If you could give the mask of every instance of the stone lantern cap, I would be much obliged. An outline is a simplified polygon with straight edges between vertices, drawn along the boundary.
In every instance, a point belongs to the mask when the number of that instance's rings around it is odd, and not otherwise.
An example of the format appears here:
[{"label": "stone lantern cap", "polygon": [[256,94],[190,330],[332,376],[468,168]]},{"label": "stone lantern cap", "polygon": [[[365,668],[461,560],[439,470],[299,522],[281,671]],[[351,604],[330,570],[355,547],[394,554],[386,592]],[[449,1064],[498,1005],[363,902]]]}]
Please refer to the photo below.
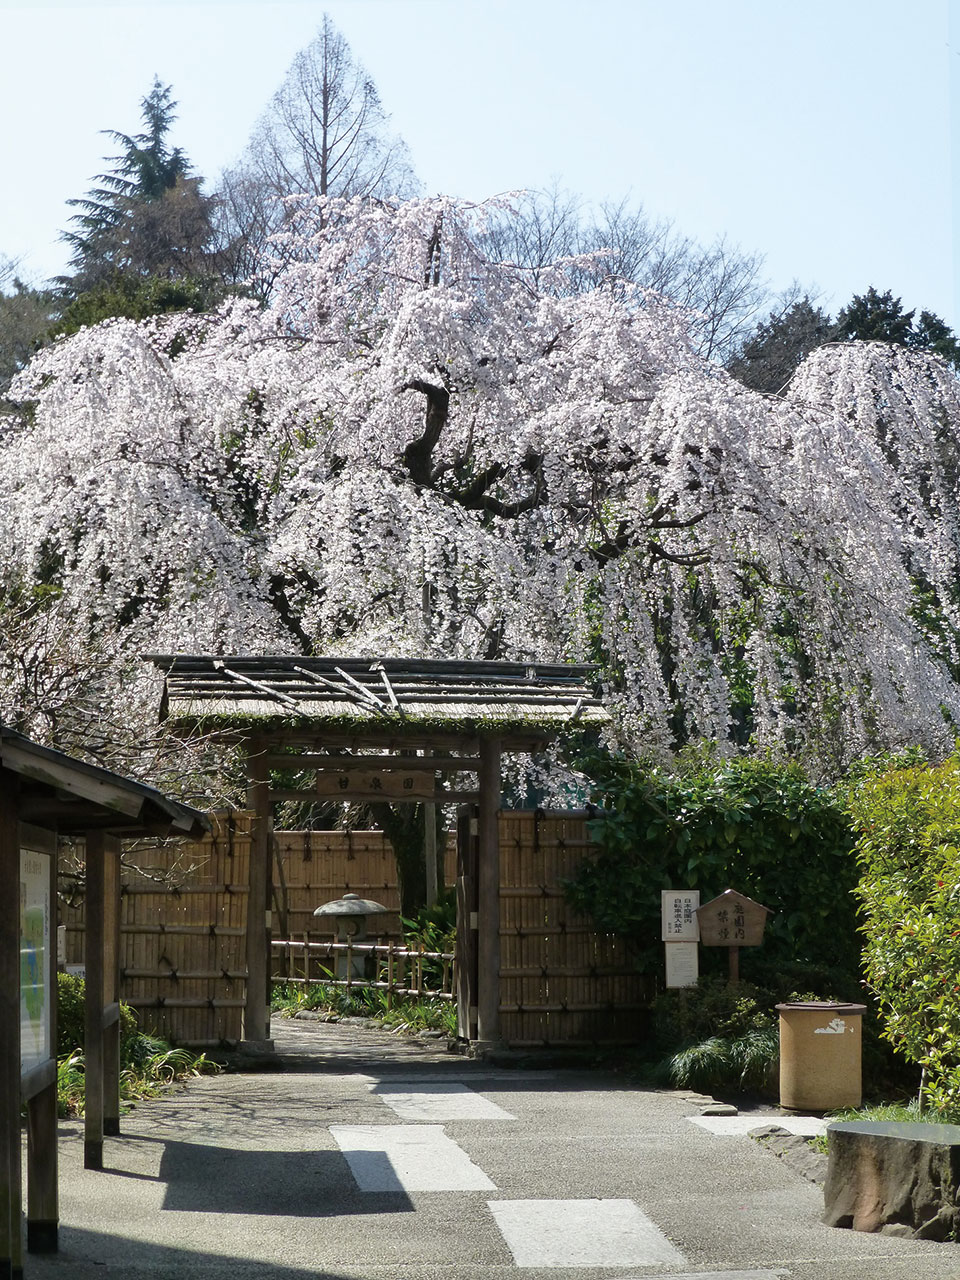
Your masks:
[{"label": "stone lantern cap", "polygon": [[388,913],[390,909],[373,900],[361,898],[355,893],[346,893],[342,898],[328,902],[315,909],[314,916],[348,917],[367,916]]}]

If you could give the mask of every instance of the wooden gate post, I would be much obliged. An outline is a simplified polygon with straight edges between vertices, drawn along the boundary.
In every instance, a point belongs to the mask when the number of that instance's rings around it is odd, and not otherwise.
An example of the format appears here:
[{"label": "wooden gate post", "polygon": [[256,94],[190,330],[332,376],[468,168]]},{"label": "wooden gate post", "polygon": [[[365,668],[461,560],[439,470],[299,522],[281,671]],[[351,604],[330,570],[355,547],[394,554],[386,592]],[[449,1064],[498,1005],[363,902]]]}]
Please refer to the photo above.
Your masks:
[{"label": "wooden gate post", "polygon": [[250,741],[248,757],[248,807],[252,812],[246,940],[247,979],[243,1026],[244,1041],[252,1045],[265,1046],[269,1039],[270,1016],[269,1007],[269,969],[271,953],[271,918],[270,914],[272,875],[272,812],[269,794],[269,770],[266,762],[264,741],[256,738]]},{"label": "wooden gate post", "polygon": [[501,780],[501,755],[499,739],[482,739],[480,744],[478,838],[478,985],[477,998],[478,1020],[478,1040],[493,1044],[499,1041],[500,973],[500,901],[499,815]]},{"label": "wooden gate post", "polygon": [[478,919],[477,894],[477,821],[474,806],[463,805],[458,809],[457,828],[457,881],[456,974],[457,1027],[458,1036],[469,1041],[477,1040],[477,935]]},{"label": "wooden gate post", "polygon": [[0,1280],[22,1275],[22,1201],[20,1111],[21,1074],[20,1049],[20,965],[18,787],[16,776],[0,768]]}]

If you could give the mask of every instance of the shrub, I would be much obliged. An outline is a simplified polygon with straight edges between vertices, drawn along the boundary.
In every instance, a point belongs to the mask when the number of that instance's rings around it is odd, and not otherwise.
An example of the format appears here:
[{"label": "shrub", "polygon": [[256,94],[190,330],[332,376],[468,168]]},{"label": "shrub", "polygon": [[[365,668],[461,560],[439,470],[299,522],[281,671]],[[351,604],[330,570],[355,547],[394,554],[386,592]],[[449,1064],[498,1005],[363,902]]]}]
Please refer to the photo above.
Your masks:
[{"label": "shrub", "polygon": [[[741,951],[741,968],[752,977],[780,975],[783,991],[819,984],[855,986],[859,948],[853,891],[858,876],[852,836],[842,800],[831,791],[811,783],[798,766],[765,758],[692,758],[675,773],[597,754],[586,765],[608,815],[592,825],[599,853],[584,863],[566,890],[574,906],[592,916],[601,929],[630,939],[640,970],[655,973],[662,964],[659,919],[662,888],[700,888],[703,902],[732,886],[772,909],[762,946]],[[702,950],[704,969],[719,971],[726,961],[723,947]]]},{"label": "shrub", "polygon": [[921,1102],[924,1109],[942,1114],[960,1114],[960,755],[956,754],[940,766],[899,769],[860,779],[850,790],[850,808],[858,834],[857,849],[862,873],[857,892],[863,909],[864,967],[883,1020],[883,1035],[904,1058],[922,1068]]}]

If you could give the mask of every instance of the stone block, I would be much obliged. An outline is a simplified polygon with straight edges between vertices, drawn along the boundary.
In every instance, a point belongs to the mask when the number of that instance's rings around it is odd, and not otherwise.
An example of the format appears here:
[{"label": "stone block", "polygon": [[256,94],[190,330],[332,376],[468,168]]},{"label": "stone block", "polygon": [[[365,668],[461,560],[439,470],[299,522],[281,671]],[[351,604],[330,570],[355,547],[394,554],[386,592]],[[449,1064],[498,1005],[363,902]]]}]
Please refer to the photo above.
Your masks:
[{"label": "stone block", "polygon": [[943,1241],[960,1238],[960,1126],[921,1123],[854,1121],[828,1125],[828,1166],[824,1192],[825,1207],[824,1220],[827,1225],[913,1238]]}]

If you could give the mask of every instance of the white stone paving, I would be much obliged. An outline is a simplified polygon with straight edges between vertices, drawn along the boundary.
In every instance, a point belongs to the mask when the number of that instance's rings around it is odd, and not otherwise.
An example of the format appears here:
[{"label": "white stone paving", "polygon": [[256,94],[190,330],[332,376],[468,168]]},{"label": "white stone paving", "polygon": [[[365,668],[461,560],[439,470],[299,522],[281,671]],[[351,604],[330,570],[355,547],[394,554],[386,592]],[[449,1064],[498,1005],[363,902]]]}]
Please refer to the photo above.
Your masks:
[{"label": "white stone paving", "polygon": [[672,1266],[684,1265],[687,1260],[656,1225],[630,1199],[589,1199],[585,1200],[491,1200],[488,1205],[518,1267],[562,1268],[577,1267],[614,1267],[664,1264]]},{"label": "white stone paving", "polygon": [[372,1089],[402,1120],[440,1123],[459,1120],[513,1120],[517,1118],[495,1103],[483,1097],[464,1084],[456,1083],[412,1085],[408,1084],[399,1089],[384,1082]]},{"label": "white stone paving", "polygon": [[496,1189],[495,1185],[454,1140],[447,1136],[440,1125],[421,1124],[417,1125],[330,1125],[330,1132],[341,1149],[360,1192],[380,1192],[487,1191]]},{"label": "white stone paving", "polygon": [[699,1116],[687,1117],[690,1122],[717,1136],[726,1137],[744,1135],[755,1129],[770,1125],[775,1125],[797,1136],[812,1137],[824,1134],[829,1121],[817,1117],[800,1115],[792,1116],[774,1114],[764,1115],[753,1114],[732,1116]]}]

